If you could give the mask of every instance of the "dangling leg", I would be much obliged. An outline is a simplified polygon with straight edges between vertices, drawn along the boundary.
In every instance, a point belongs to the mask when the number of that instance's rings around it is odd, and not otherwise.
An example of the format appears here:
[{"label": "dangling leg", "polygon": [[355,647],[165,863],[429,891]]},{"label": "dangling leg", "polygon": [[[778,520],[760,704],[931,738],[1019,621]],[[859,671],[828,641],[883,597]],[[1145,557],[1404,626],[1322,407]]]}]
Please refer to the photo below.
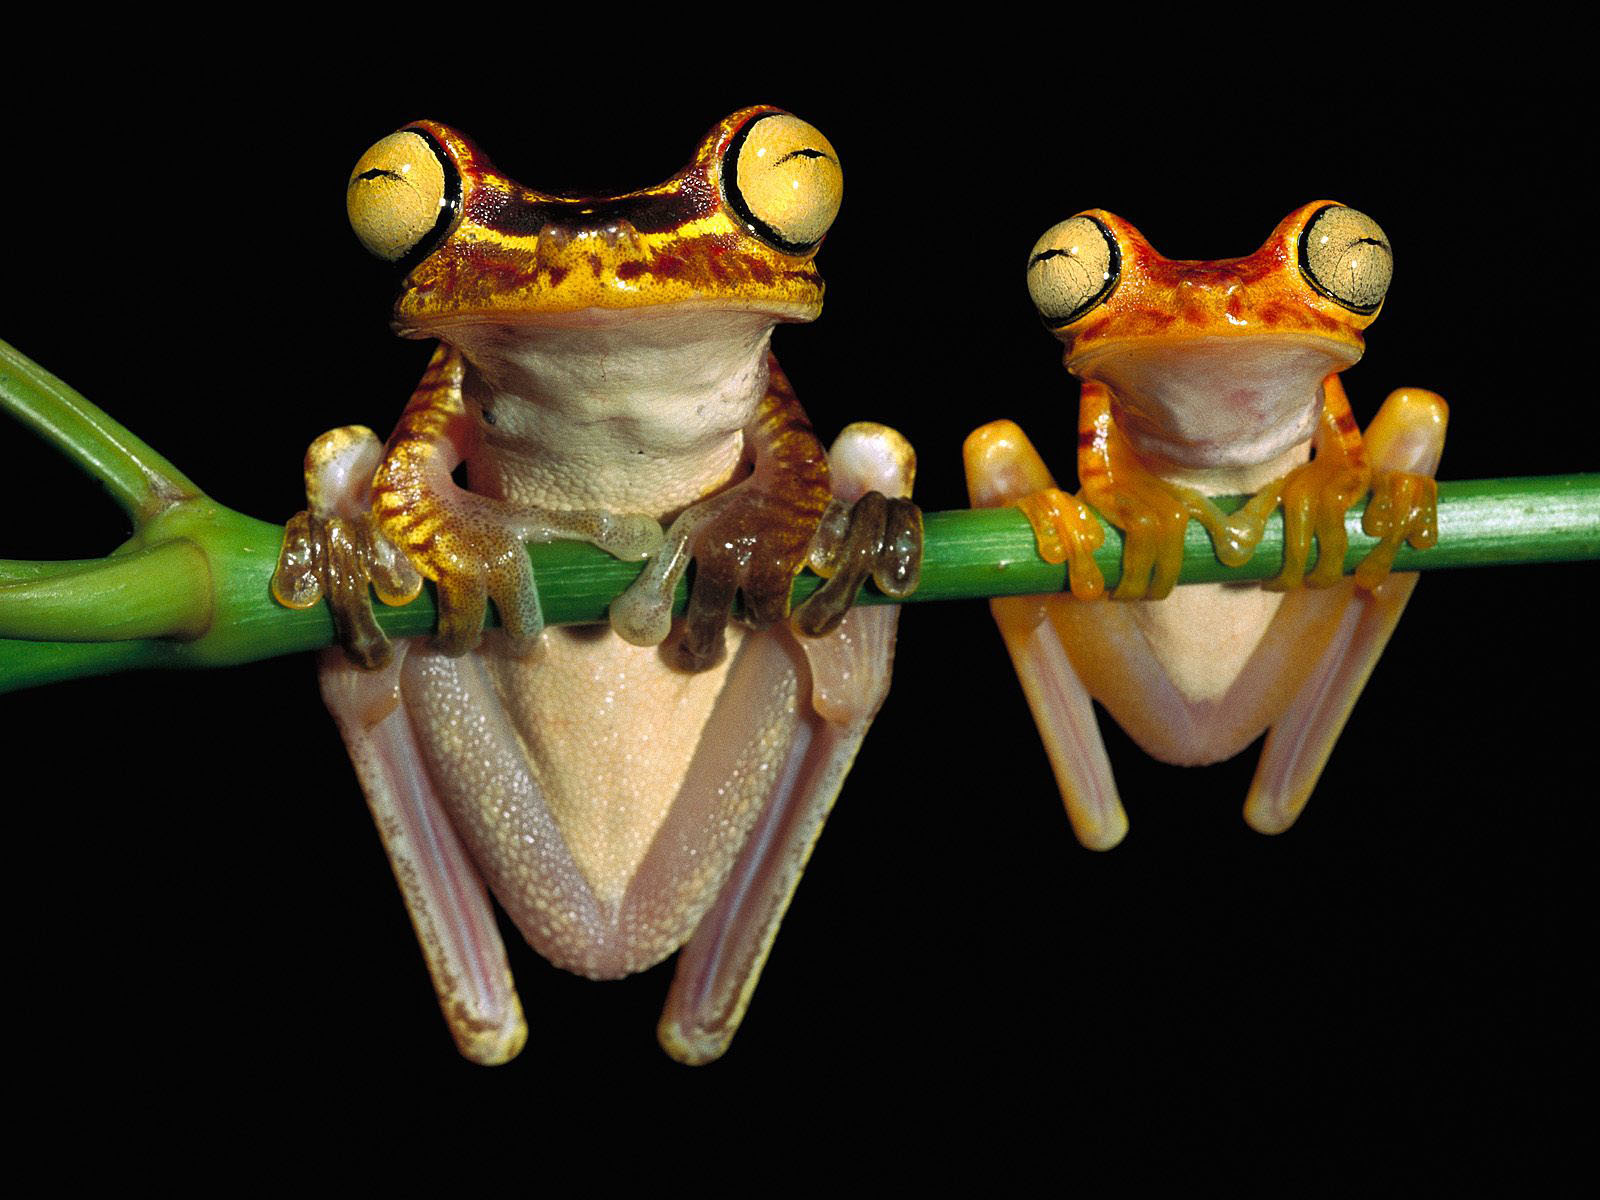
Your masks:
[{"label": "dangling leg", "polygon": [[482,1065],[496,1065],[516,1057],[528,1034],[489,896],[444,810],[427,771],[399,693],[399,679],[408,643],[400,643],[393,662],[380,672],[354,666],[337,648],[323,652],[318,670],[324,699],[343,736],[401,891],[449,1028],[462,1055]]},{"label": "dangling leg", "polygon": [[[1054,609],[1085,604],[1082,600],[1059,597],[1016,597],[992,599],[991,608],[1015,667],[1042,738],[1076,836],[1087,848],[1108,849],[1120,842],[1127,829],[1127,817],[1119,799],[1090,698],[1048,615]],[[978,429],[966,441],[964,453],[969,492],[974,507],[999,507],[1035,495],[1049,496],[1056,485],[1031,443],[1015,424],[1002,420]],[[1090,549],[1074,530],[1051,526],[1063,546],[1062,560],[1080,564]],[[1063,496],[1057,511],[1071,512],[1072,498]]]},{"label": "dangling leg", "polygon": [[[1355,580],[1337,584],[1346,596],[1335,633],[1284,713],[1273,725],[1245,805],[1246,822],[1264,834],[1287,830],[1302,810],[1355,703],[1395,627],[1417,581],[1416,573],[1383,577],[1398,541],[1410,540],[1414,546],[1431,545],[1436,534],[1430,489],[1417,481],[1419,476],[1430,482],[1442,451],[1448,409],[1439,396],[1418,389],[1392,393],[1365,434],[1365,449],[1377,486],[1367,517],[1369,533],[1386,539],[1359,568]],[[1332,557],[1328,541],[1320,544],[1318,574],[1324,559]],[[1344,558],[1341,508],[1338,561]]]},{"label": "dangling leg", "polygon": [[[526,1028],[489,897],[445,811],[428,772],[399,687],[409,643],[401,643],[395,654],[373,624],[368,632],[358,622],[355,628],[365,646],[381,644],[387,665],[380,671],[357,665],[338,647],[323,652],[318,663],[322,694],[346,744],[407,907],[447,1022],[462,1054],[478,1063],[497,1064],[516,1056],[526,1039]],[[369,484],[380,447],[368,430],[354,429],[323,436],[308,457],[309,516],[327,536],[318,540],[323,577],[344,591],[347,609],[335,604],[336,620],[341,611],[364,612],[370,625],[366,572],[352,568],[350,558],[362,556],[344,532],[371,508]],[[390,580],[397,567],[389,562],[382,577]]]}]

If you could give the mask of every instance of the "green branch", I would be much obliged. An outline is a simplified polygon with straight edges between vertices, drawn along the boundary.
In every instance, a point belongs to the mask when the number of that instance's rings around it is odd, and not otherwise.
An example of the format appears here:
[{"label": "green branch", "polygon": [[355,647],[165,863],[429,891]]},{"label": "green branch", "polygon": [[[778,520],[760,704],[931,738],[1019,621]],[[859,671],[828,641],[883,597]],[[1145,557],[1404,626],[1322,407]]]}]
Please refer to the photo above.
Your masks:
[{"label": "green branch", "polygon": [[[99,480],[136,522],[134,538],[105,559],[55,563],[0,560],[0,691],[135,668],[223,666],[326,647],[335,639],[326,605],[303,611],[283,609],[268,591],[283,529],[227,509],[208,498],[158,454],[66,385],[0,341],[0,404]],[[1402,547],[1393,565],[1400,570],[1600,559],[1600,474],[1440,483],[1438,545],[1424,552]],[[910,602],[1058,592],[1065,588],[1065,568],[1038,559],[1030,526],[1018,509],[1004,508],[926,514],[922,583]],[[529,547],[545,618],[551,624],[596,623],[641,569],[585,544],[561,542]],[[1282,566],[1282,513],[1274,514],[1254,558],[1240,569],[1221,566],[1198,523],[1187,528],[1182,583],[1255,580],[1275,575]],[[431,590],[405,609],[378,608],[378,622],[392,638],[431,633],[437,616]],[[1121,533],[1107,524],[1105,543],[1094,555],[1110,587],[1120,579]],[[1377,542],[1360,529],[1359,503],[1347,518],[1347,574]],[[794,600],[806,598],[822,581],[805,571],[795,581]],[[869,586],[862,603],[887,602]]]}]

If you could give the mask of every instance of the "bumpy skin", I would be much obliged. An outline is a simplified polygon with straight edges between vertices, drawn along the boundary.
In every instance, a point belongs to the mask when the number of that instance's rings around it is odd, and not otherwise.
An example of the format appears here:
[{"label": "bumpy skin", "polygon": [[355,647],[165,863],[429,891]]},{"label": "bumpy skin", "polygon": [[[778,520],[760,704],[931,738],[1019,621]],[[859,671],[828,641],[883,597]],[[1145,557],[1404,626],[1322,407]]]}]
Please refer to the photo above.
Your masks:
[{"label": "bumpy skin", "polygon": [[[621,196],[577,199],[540,193],[505,178],[469,140],[440,123],[419,122],[376,144],[351,174],[351,221],[370,250],[409,268],[394,316],[400,334],[441,343],[386,447],[360,429],[326,435],[306,460],[312,510],[295,521],[274,588],[284,603],[310,604],[326,591],[349,638],[322,662],[323,690],[355,762],[460,1050],[480,1062],[502,1061],[520,1049],[526,1031],[483,890],[487,885],[534,947],[557,965],[600,979],[645,969],[690,942],[660,1037],[685,1062],[715,1058],[731,1039],[811,846],[887,685],[894,616],[845,616],[866,574],[894,595],[915,587],[921,517],[908,501],[913,456],[892,430],[853,428],[837,474],[767,347],[774,323],[815,318],[823,292],[812,258],[838,206],[841,175],[833,149],[817,131],[777,109],[748,108],[710,131],[687,168],[662,185]],[[543,628],[524,542],[582,537],[623,558],[652,560],[611,613],[615,636]],[[433,645],[387,646],[368,612],[367,577],[386,601],[414,594],[423,576],[436,582],[442,617]],[[794,616],[797,628],[827,635],[798,648],[785,626],[753,634],[788,617],[791,582],[806,561],[832,579]],[[672,632],[672,590],[693,560],[690,607],[669,657],[653,648]],[[730,607],[742,592],[748,624],[727,630]],[[481,626],[492,600],[504,630],[484,639]],[[379,575],[397,564],[412,573],[398,582]]]},{"label": "bumpy skin", "polygon": [[[1066,366],[1083,380],[1077,443],[1079,498],[1062,493],[1019,428],[1001,421],[974,432],[966,447],[969,486],[975,505],[1015,503],[1030,517],[1044,558],[1068,562],[1072,598],[994,602],[993,607],[1029,697],[1080,840],[1098,849],[1116,844],[1127,827],[1088,701],[1098,699],[1151,754],[1171,762],[1203,763],[1231,756],[1270,726],[1275,728],[1245,812],[1253,826],[1275,832],[1295,820],[1415,581],[1385,580],[1399,542],[1425,547],[1436,539],[1432,476],[1442,444],[1446,408],[1436,395],[1414,391],[1391,395],[1364,444],[1336,372],[1360,359],[1363,331],[1380,311],[1393,263],[1386,237],[1368,217],[1323,200],[1291,212],[1254,255],[1205,263],[1164,259],[1130,224],[1100,209],[1081,213],[1046,232],[1028,259],[1029,288],[1046,324],[1064,344]],[[1261,589],[1205,584],[1174,591],[1188,521],[1203,522],[1222,561],[1237,565],[1253,555],[1267,517],[1281,502],[1286,513],[1284,569]],[[1125,533],[1123,574],[1114,598],[1160,604],[1097,605],[1105,586],[1089,554],[1100,534],[1082,503],[1087,502]],[[1375,495],[1363,523],[1384,541],[1346,581],[1344,514],[1370,487]],[[1250,493],[1246,507],[1225,516],[1210,495]],[[1324,601],[1277,595],[1303,584],[1328,591]],[[1306,572],[1313,540],[1318,564]]]}]

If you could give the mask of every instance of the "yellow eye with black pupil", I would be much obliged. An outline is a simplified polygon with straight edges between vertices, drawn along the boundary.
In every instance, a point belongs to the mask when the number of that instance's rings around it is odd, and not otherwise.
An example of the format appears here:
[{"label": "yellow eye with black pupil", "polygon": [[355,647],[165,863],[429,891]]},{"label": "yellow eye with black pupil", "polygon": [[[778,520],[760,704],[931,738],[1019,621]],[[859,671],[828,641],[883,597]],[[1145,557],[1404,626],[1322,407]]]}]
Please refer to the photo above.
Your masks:
[{"label": "yellow eye with black pupil", "polygon": [[1060,222],[1045,232],[1030,251],[1026,275],[1030,296],[1046,325],[1060,330],[1089,312],[1108,296],[1120,278],[1120,250],[1114,237],[1098,220],[1084,214]]},{"label": "yellow eye with black pupil", "polygon": [[1299,250],[1302,273],[1317,290],[1351,311],[1364,315],[1376,312],[1382,303],[1392,278],[1393,258],[1388,238],[1374,220],[1357,210],[1331,204],[1315,213],[1302,232]]},{"label": "yellow eye with black pupil", "polygon": [[754,235],[778,250],[792,254],[805,253],[820,243],[837,214],[842,197],[842,173],[837,154],[826,138],[811,125],[786,113],[774,113],[755,118],[737,131],[722,159],[722,189],[726,202]]},{"label": "yellow eye with black pupil", "polygon": [[420,248],[431,246],[450,224],[459,203],[459,180],[445,155],[426,134],[418,130],[402,130],[379,141],[361,157],[351,174],[347,189],[347,210],[353,230],[364,247],[375,256],[389,262],[399,262]]}]

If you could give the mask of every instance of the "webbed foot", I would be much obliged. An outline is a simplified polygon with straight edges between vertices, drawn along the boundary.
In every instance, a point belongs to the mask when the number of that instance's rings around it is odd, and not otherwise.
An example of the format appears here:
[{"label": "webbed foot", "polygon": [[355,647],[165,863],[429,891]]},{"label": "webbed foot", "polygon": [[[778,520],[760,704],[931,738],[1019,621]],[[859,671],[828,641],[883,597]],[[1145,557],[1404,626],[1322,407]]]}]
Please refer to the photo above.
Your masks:
[{"label": "webbed foot", "polygon": [[[832,632],[842,622],[867,578],[872,578],[881,592],[896,599],[911,595],[919,584],[923,536],[921,509],[906,498],[871,490],[857,496],[841,489],[837,464],[834,471],[835,498],[830,504],[813,538],[807,563],[827,581],[795,610],[793,627],[805,637],[816,638]],[[830,463],[848,457],[846,472],[852,479],[874,470],[879,474],[895,473],[907,480],[914,476],[916,458],[909,443],[892,428],[866,422],[853,424],[842,431],[830,452]]]},{"label": "webbed foot", "polygon": [[[794,612],[795,628],[808,636],[821,636],[837,626],[869,574],[890,596],[902,597],[914,590],[919,580],[922,524],[920,510],[909,501],[871,492],[851,500],[834,499],[818,512],[799,509],[787,498],[761,488],[755,475],[730,490],[690,507],[671,524],[664,546],[634,584],[610,606],[611,626],[628,642],[645,646],[658,644],[669,635],[674,591],[692,559],[697,567],[676,657],[685,670],[704,670],[720,660],[724,647],[724,634],[736,596],[743,594],[746,621],[758,629],[788,618],[794,577],[808,562],[829,580]],[[910,456],[910,446],[896,433],[897,452]]]},{"label": "webbed foot", "polygon": [[423,578],[391,542],[382,535],[371,510],[371,481],[382,454],[382,443],[364,426],[348,426],[326,432],[310,446],[304,462],[309,509],[290,518],[271,586],[274,597],[288,608],[307,609],[327,595],[339,642],[350,660],[369,670],[388,665],[393,647],[374,619],[369,587],[388,605],[404,605],[417,598]]},{"label": "webbed foot", "polygon": [[421,572],[437,584],[440,616],[434,646],[454,657],[474,649],[481,639],[490,599],[494,602],[503,628],[518,654],[527,651],[544,627],[542,612],[526,547],[528,543],[565,539],[588,541],[623,561],[644,560],[661,541],[660,523],[643,514],[615,514],[601,510],[554,510],[522,508],[465,491],[439,496],[418,515],[402,515],[384,522]]},{"label": "webbed foot", "polygon": [[[1344,515],[1366,489],[1370,478],[1369,469],[1336,456],[1319,455],[1289,473],[1278,487],[1284,510],[1284,560],[1280,574],[1262,583],[1264,588],[1278,592],[1299,587],[1327,588],[1341,581],[1348,542]],[[1316,564],[1308,574],[1306,566],[1314,537],[1319,552]]]},{"label": "webbed foot", "polygon": [[1401,543],[1409,543],[1414,549],[1425,549],[1437,544],[1437,484],[1431,473],[1436,467],[1438,452],[1434,451],[1431,459],[1412,450],[1412,457],[1421,459],[1422,470],[1384,469],[1382,463],[1406,456],[1408,447],[1420,442],[1432,448],[1434,442],[1442,443],[1448,408],[1441,396],[1418,388],[1393,392],[1367,431],[1367,446],[1375,464],[1372,495],[1362,519],[1363,531],[1381,540],[1359,564],[1354,574],[1356,585],[1371,592],[1386,580]]}]

